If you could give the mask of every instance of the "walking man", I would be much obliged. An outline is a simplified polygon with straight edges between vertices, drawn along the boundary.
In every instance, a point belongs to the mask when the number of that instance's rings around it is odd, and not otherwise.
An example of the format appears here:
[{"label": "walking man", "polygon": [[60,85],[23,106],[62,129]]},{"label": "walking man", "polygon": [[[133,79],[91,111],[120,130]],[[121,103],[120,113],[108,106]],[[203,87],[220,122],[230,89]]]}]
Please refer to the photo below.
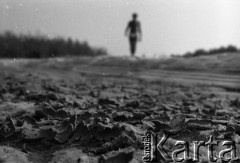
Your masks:
[{"label": "walking man", "polygon": [[134,56],[136,49],[136,47],[137,41],[141,41],[142,34],[140,22],[137,19],[137,14],[135,13],[133,13],[132,18],[132,20],[128,23],[125,31],[125,35],[128,37],[129,37],[130,48],[131,56]]}]

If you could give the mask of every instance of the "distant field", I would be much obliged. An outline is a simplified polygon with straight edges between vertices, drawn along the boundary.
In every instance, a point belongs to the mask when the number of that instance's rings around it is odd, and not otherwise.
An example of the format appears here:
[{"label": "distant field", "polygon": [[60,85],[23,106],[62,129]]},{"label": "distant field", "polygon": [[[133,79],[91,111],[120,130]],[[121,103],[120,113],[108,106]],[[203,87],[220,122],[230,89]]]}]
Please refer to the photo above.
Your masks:
[{"label": "distant field", "polygon": [[153,68],[166,69],[184,71],[190,70],[191,71],[205,71],[209,72],[230,73],[236,73],[236,74],[240,73],[240,63],[239,65],[240,57],[240,53],[226,53],[222,54],[219,54],[206,56],[190,57],[191,58],[176,57],[163,59],[159,58],[149,59],[141,58],[121,57],[106,56],[94,57],[69,57],[63,58],[55,57],[57,58],[35,59],[15,59],[17,60],[9,59],[0,59],[0,63],[5,65],[7,64],[26,63],[30,61],[33,62],[39,62],[43,65],[56,62],[71,63],[76,64],[75,67],[79,64],[101,65],[102,66],[117,66],[123,67],[130,66],[135,68],[146,69],[155,69]]},{"label": "distant field", "polygon": [[187,70],[194,71],[220,72],[221,73],[240,73],[240,63],[239,65],[240,57],[240,53],[226,53],[224,54],[220,54],[209,56],[203,56],[187,58],[177,57],[178,58],[160,59],[140,59],[134,62],[131,61],[126,58],[120,57],[105,57],[100,59],[93,62],[95,65],[114,66],[123,66],[121,67],[127,66],[131,63],[134,66],[138,68],[155,68],[185,71]]}]

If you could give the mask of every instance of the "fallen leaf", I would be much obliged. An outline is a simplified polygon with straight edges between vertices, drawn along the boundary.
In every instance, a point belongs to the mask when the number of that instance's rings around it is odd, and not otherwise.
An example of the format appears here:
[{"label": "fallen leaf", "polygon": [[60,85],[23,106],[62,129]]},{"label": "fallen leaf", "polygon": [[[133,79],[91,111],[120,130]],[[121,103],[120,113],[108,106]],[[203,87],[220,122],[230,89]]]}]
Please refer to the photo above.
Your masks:
[{"label": "fallen leaf", "polygon": [[134,151],[120,151],[115,154],[110,156],[102,155],[101,156],[99,159],[99,163],[129,163],[133,158]]},{"label": "fallen leaf", "polygon": [[55,136],[55,141],[56,139],[59,143],[63,143],[69,140],[70,135],[73,133],[74,129],[73,125],[71,124],[69,124],[68,127],[67,127],[64,129],[60,131],[57,131],[57,134]]},{"label": "fallen leaf", "polygon": [[7,117],[5,121],[5,123],[0,126],[0,135],[5,138],[9,137],[10,136],[15,132],[16,128],[14,124],[12,119],[9,117]]}]

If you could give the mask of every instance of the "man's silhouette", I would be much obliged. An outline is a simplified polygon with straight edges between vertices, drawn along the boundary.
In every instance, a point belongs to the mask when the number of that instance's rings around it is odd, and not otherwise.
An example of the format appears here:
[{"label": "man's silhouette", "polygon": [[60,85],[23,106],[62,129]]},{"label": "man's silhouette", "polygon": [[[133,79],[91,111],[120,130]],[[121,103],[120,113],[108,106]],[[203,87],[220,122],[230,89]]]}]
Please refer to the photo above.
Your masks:
[{"label": "man's silhouette", "polygon": [[137,40],[138,41],[140,41],[142,36],[141,26],[139,21],[137,21],[137,14],[135,13],[133,13],[132,18],[132,20],[128,23],[125,31],[125,35],[129,37],[129,39],[131,55],[134,56],[136,49]]}]

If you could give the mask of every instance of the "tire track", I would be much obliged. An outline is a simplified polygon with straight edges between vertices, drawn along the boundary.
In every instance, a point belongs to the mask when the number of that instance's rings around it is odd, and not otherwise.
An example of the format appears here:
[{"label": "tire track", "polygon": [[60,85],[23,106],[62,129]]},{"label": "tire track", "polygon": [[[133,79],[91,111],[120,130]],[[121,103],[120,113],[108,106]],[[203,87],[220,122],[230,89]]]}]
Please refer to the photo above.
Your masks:
[{"label": "tire track", "polygon": [[229,74],[210,73],[206,72],[201,72],[191,71],[193,72],[185,71],[187,72],[171,70],[149,69],[147,70],[140,69],[136,69],[129,67],[98,66],[88,65],[81,66],[73,68],[73,71],[90,74],[103,75],[119,76],[119,75],[128,77],[130,75],[137,78],[140,78],[148,80],[159,80],[170,81],[179,82],[187,84],[199,84],[224,87],[240,89],[240,76]]}]

